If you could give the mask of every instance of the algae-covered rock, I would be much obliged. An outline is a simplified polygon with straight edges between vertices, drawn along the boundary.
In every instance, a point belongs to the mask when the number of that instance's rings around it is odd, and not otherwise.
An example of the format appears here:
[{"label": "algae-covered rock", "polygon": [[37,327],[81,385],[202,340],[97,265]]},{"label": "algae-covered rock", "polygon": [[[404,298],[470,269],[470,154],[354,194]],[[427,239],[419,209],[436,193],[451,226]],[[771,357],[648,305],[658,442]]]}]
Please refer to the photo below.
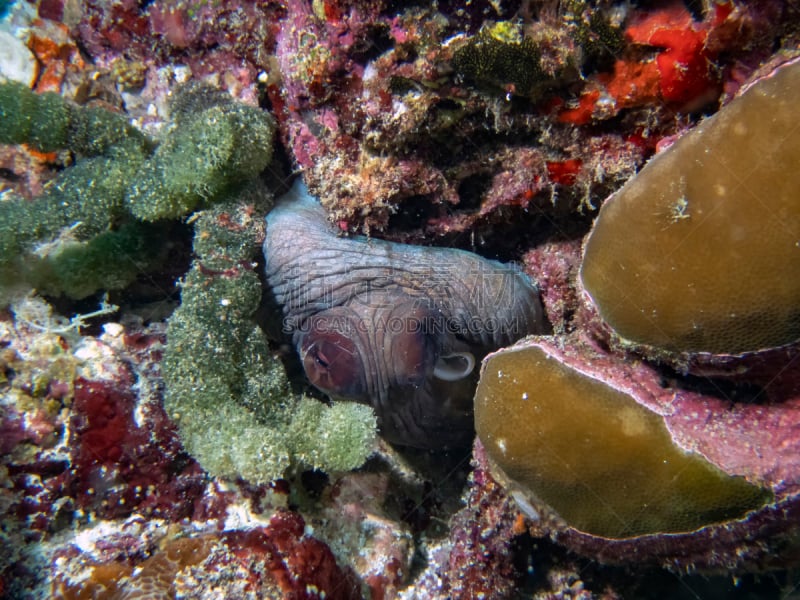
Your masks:
[{"label": "algae-covered rock", "polygon": [[455,52],[453,58],[453,67],[459,75],[486,87],[498,89],[513,89],[514,93],[528,95],[544,77],[541,61],[541,52],[534,41],[522,35],[516,26],[510,23],[503,22],[486,27]]},{"label": "algae-covered rock", "polygon": [[673,352],[700,352],[737,354],[789,344],[800,339],[800,153],[800,137],[797,133],[797,99],[800,94],[800,62],[796,61],[760,81],[648,163],[642,171],[604,204],[586,243],[580,280],[603,318],[624,341]]},{"label": "algae-covered rock", "polygon": [[[142,269],[151,266],[158,253],[151,247],[153,228],[128,228],[125,233],[113,235],[112,229],[125,220],[124,196],[126,189],[147,157],[154,143],[133,127],[123,115],[96,108],[84,108],[71,103],[54,93],[37,94],[20,83],[0,82],[0,143],[29,145],[41,151],[69,150],[79,155],[77,162],[54,179],[41,196],[33,201],[11,198],[0,203],[0,284],[11,287],[26,283],[51,292],[83,297],[101,288],[114,289],[128,284]],[[89,247],[88,242],[97,235],[103,235],[105,240]],[[109,251],[112,239],[114,252],[104,255],[96,250],[102,246]],[[86,250],[86,260],[82,261],[81,248]],[[110,272],[115,273],[113,278],[104,277]],[[135,239],[134,230],[142,235]],[[102,262],[105,266],[95,271]]]},{"label": "algae-covered rock", "polygon": [[133,222],[126,224],[115,230],[105,231],[86,241],[70,240],[61,242],[35,255],[26,257],[24,267],[25,277],[39,292],[57,294],[62,293],[74,298],[85,298],[100,289],[115,290],[124,288],[139,275],[152,269],[162,261],[166,249],[162,244],[164,228]]}]

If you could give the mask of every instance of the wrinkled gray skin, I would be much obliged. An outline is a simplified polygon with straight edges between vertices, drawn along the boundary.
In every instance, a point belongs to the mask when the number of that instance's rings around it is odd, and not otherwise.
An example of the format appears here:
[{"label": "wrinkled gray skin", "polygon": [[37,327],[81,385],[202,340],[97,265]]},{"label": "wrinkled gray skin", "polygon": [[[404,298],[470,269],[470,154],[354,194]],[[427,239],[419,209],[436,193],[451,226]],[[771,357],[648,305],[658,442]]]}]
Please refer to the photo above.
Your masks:
[{"label": "wrinkled gray skin", "polygon": [[311,383],[332,397],[368,403],[375,409],[382,435],[390,442],[424,448],[440,448],[468,444],[472,434],[472,398],[480,359],[490,351],[510,344],[523,336],[548,331],[537,290],[528,277],[517,269],[461,250],[407,245],[362,237],[339,237],[318,202],[310,196],[300,179],[267,216],[267,231],[264,246],[267,280],[274,298],[283,310],[283,332],[290,334]]}]

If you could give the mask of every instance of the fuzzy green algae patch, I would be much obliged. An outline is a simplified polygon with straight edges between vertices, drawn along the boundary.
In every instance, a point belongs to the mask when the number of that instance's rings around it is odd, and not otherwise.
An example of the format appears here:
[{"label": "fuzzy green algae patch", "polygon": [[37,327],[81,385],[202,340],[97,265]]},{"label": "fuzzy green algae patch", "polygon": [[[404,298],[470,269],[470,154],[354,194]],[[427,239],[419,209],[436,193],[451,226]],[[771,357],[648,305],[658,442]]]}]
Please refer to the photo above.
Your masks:
[{"label": "fuzzy green algae patch", "polygon": [[101,109],[78,106],[53,93],[36,94],[22,85],[0,82],[0,143],[29,145],[41,151],[68,150],[77,157],[74,165],[61,171],[34,202],[7,195],[0,204],[0,306],[31,286],[44,293],[82,298],[102,289],[122,289],[143,273],[156,267],[166,254],[167,220],[180,218],[224,200],[254,178],[270,163],[275,125],[273,117],[262,110],[235,102],[227,93],[193,81],[177,89],[169,102],[172,122],[160,143],[147,137],[130,124],[127,117]]},{"label": "fuzzy green algae patch", "polygon": [[602,317],[623,340],[672,352],[703,352],[735,354],[784,345],[800,339],[800,171],[800,139],[797,104],[800,93],[800,63],[796,62],[763,79],[659,155],[603,206],[586,243],[580,278]]},{"label": "fuzzy green algae patch", "polygon": [[556,512],[571,528],[594,535],[617,539],[649,534],[689,532],[710,524],[734,520],[759,507],[769,498],[769,493],[741,478],[728,476],[697,454],[687,453],[674,444],[661,417],[638,404],[632,397],[569,367],[536,346],[497,353],[486,361],[476,394],[475,411],[477,432],[495,466],[501,471],[500,478],[535,507],[545,505]]}]

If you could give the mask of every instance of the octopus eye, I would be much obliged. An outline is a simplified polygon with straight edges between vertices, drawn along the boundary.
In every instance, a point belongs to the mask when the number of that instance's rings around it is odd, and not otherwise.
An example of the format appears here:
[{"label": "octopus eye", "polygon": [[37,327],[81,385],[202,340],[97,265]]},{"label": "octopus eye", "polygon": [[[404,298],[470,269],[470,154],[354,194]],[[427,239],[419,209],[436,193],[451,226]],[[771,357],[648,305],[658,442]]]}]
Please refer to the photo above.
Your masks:
[{"label": "octopus eye", "polygon": [[305,371],[311,383],[316,387],[332,396],[347,397],[358,397],[364,393],[363,372],[362,361],[355,343],[347,337],[339,333],[330,331],[324,332],[311,330],[301,344],[301,357]]},{"label": "octopus eye", "polygon": [[317,366],[323,369],[327,369],[330,367],[331,361],[323,352],[319,347],[315,347],[309,350],[309,354],[312,356],[315,361]]}]

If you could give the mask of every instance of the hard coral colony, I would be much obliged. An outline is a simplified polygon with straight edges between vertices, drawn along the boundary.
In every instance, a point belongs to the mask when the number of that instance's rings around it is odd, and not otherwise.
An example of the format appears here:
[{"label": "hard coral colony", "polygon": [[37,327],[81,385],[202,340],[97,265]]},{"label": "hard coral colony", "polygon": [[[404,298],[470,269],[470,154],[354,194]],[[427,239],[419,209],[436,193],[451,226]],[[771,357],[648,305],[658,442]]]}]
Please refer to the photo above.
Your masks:
[{"label": "hard coral colony", "polygon": [[[701,586],[718,598],[733,586],[716,572],[737,577],[739,593],[784,595],[793,585],[800,530],[800,344],[796,121],[793,101],[800,91],[798,8],[792,2],[483,2],[405,6],[380,0],[104,3],[45,0],[0,6],[0,186],[0,464],[0,596],[83,598],[359,598],[652,597],[654,579],[681,589]],[[302,173],[274,204],[289,166]],[[784,587],[747,574],[769,570]],[[476,432],[469,472],[464,458]]]}]

